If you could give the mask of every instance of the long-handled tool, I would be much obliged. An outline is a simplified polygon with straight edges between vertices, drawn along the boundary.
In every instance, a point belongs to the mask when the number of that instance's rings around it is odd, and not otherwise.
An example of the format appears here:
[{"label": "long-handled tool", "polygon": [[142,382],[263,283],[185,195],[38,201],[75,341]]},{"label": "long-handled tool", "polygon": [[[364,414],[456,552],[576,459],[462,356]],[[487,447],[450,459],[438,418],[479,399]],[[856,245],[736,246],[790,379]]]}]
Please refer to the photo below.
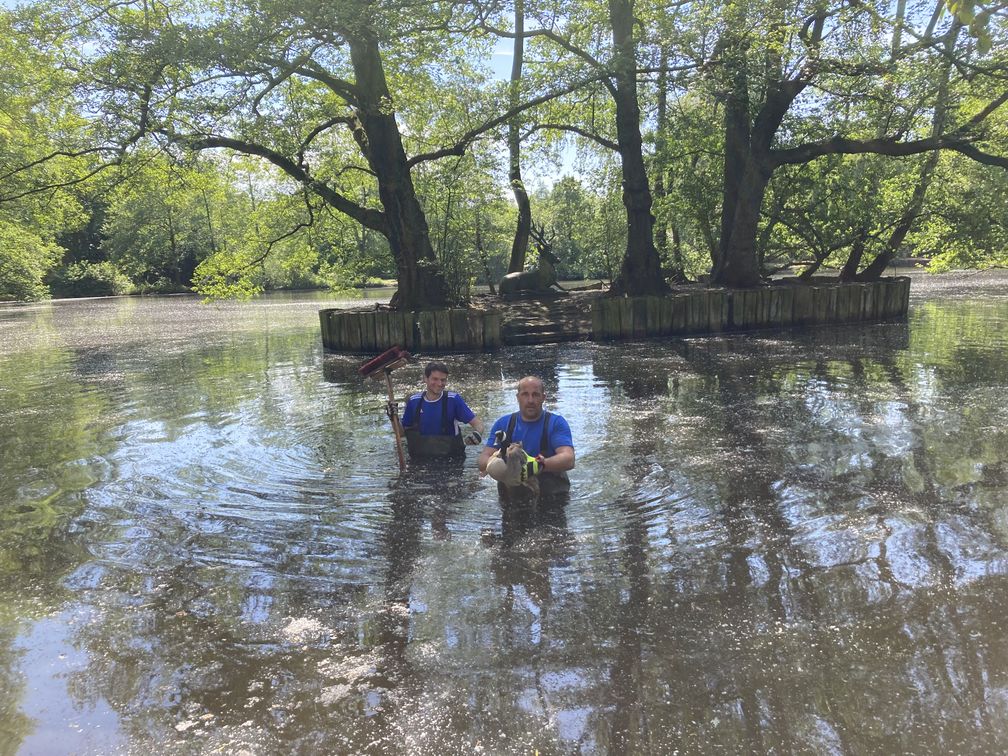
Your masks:
[{"label": "long-handled tool", "polygon": [[398,413],[394,408],[395,399],[391,379],[391,371],[408,363],[411,358],[410,353],[398,346],[394,346],[375,358],[365,363],[358,369],[358,373],[363,376],[378,380],[384,375],[388,391],[388,412],[394,432],[399,464],[401,471],[405,469],[405,458],[402,445],[403,431],[399,418]]}]

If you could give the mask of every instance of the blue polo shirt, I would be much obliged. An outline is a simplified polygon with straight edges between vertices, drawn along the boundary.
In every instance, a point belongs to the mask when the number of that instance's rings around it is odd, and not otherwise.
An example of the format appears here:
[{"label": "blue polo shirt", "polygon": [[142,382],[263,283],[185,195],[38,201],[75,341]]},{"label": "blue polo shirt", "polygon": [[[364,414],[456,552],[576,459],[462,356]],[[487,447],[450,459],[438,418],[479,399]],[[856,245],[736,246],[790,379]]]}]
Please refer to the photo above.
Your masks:
[{"label": "blue polo shirt", "polygon": [[[543,421],[546,415],[544,411],[537,420],[532,422],[527,422],[523,420],[520,413],[518,413],[513,434],[512,442],[520,441],[525,452],[534,457],[541,453],[547,457],[555,455],[558,447],[567,446],[574,447],[571,430],[569,425],[565,418],[557,414],[550,413],[549,422],[548,447],[545,451],[540,449],[543,431]],[[495,449],[494,441],[496,430],[506,431],[510,421],[511,415],[505,415],[497,420],[490,431],[486,445]]]},{"label": "blue polo shirt", "polygon": [[[402,425],[407,428],[416,425],[419,414],[419,430],[421,435],[458,435],[457,423],[468,423],[475,417],[475,413],[471,410],[459,394],[449,391],[444,391],[438,400],[430,401],[424,397],[425,392],[420,392],[410,396],[403,412]],[[443,427],[444,414],[442,399],[447,403],[447,418],[448,428]]]}]

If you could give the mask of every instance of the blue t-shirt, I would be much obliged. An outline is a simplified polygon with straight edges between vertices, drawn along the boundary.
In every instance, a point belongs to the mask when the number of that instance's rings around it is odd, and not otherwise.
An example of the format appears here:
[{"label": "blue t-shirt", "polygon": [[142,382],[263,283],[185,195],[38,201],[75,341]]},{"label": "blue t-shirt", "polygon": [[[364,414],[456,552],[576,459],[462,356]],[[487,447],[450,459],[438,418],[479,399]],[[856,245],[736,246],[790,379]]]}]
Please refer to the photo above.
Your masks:
[{"label": "blue t-shirt", "polygon": [[[568,446],[573,447],[572,435],[568,422],[561,415],[550,413],[549,422],[548,449],[544,450],[540,449],[543,431],[543,420],[546,414],[544,411],[535,422],[525,422],[519,413],[517,417],[513,435],[512,442],[520,441],[525,452],[534,457],[541,453],[547,457],[555,455],[557,447]],[[487,446],[495,448],[494,441],[497,430],[506,431],[512,415],[508,414],[498,419],[494,424],[488,435]]]},{"label": "blue t-shirt", "polygon": [[[402,421],[403,426],[407,428],[416,425],[418,413],[420,435],[456,435],[458,431],[456,423],[468,423],[475,417],[475,413],[471,410],[460,395],[446,390],[439,399],[432,402],[424,398],[425,392],[419,392],[409,397],[404,410]],[[447,401],[447,434],[443,426],[443,413],[442,400]]]}]

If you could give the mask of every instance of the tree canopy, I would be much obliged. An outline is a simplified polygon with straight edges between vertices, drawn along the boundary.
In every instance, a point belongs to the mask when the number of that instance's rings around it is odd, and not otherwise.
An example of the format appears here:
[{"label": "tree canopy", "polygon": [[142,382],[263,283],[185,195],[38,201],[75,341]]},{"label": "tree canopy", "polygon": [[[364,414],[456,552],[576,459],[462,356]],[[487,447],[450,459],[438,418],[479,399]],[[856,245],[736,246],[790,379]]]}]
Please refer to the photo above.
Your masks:
[{"label": "tree canopy", "polygon": [[[523,263],[531,219],[551,224],[565,275],[610,277],[615,293],[650,294],[693,276],[727,286],[756,286],[775,272],[798,264],[809,275],[830,265],[846,278],[874,278],[896,254],[928,255],[940,266],[1000,264],[1005,260],[998,229],[1008,225],[999,198],[1007,166],[1004,15],[999,7],[929,2],[658,0],[534,0],[419,3],[408,0],[273,0],[129,2],[59,0],[0,11],[0,172],[0,299],[42,297],[62,281],[123,277],[135,291],[194,289],[210,296],[249,295],[271,286],[350,285],[376,275],[396,280],[395,305],[415,309],[464,302],[473,287]],[[524,176],[554,177],[529,191]]]}]

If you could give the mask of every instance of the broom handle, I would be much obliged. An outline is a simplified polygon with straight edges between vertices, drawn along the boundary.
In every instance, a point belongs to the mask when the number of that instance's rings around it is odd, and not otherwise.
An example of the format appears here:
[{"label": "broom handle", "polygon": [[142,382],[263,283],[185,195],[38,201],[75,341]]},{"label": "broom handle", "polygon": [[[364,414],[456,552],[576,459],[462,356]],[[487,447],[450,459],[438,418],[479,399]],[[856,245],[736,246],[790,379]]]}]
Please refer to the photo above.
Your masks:
[{"label": "broom handle", "polygon": [[[395,437],[400,471],[405,470],[405,462],[404,453],[402,447],[402,431],[397,411],[390,419],[392,424]],[[389,402],[394,402],[395,399],[391,379],[391,370],[384,370],[388,389]]]}]

